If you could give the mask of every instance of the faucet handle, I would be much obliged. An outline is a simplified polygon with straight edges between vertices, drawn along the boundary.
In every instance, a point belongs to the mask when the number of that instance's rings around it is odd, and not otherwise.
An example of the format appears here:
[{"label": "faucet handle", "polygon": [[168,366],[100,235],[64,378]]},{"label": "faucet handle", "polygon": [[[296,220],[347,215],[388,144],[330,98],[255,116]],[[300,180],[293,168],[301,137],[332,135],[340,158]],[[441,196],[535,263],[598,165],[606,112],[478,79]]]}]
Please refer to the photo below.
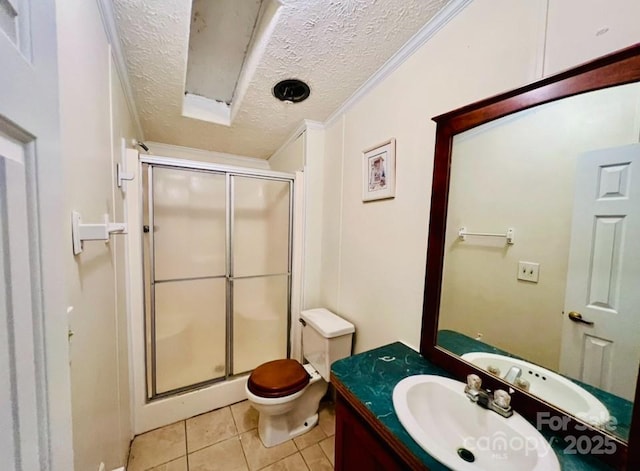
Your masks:
[{"label": "faucet handle", "polygon": [[474,374],[469,374],[467,377],[467,385],[465,389],[468,391],[479,391],[481,387],[482,381],[480,377],[478,375]]},{"label": "faucet handle", "polygon": [[511,396],[506,391],[499,389],[494,392],[494,403],[499,407],[506,410],[510,409]]},{"label": "faucet handle", "polygon": [[515,386],[526,391],[529,391],[530,385],[529,381],[523,378],[517,378],[514,383]]}]

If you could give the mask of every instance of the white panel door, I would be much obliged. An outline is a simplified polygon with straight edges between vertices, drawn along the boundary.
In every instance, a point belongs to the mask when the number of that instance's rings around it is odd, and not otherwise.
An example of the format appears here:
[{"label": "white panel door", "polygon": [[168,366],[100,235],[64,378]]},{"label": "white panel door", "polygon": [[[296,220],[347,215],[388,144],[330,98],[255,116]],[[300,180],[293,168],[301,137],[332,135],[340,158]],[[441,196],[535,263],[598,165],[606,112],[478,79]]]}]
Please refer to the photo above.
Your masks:
[{"label": "white panel door", "polygon": [[72,471],[71,426],[66,313],[64,309],[61,253],[64,248],[61,230],[68,227],[68,218],[62,219],[62,176],[59,149],[58,98],[55,5],[53,0],[0,0],[0,282],[0,431],[0,461],[2,470],[34,471],[39,470]]},{"label": "white panel door", "polygon": [[590,152],[578,157],[570,254],[566,289],[560,369],[562,373],[633,401],[640,356],[640,144]]}]

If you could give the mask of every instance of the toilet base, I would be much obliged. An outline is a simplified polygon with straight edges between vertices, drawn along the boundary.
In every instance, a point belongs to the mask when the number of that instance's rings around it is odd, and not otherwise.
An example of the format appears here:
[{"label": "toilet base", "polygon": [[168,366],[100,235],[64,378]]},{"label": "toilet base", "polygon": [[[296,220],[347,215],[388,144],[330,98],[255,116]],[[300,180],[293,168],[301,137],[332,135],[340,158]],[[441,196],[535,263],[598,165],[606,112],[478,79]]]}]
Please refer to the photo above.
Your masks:
[{"label": "toilet base", "polygon": [[270,448],[278,445],[299,436],[309,431],[318,424],[318,414],[315,414],[304,421],[299,426],[289,430],[285,422],[285,424],[280,423],[272,417],[271,420],[259,420],[258,434],[265,447]]},{"label": "toilet base", "polygon": [[319,417],[317,413],[315,415],[306,420],[303,424],[298,427],[290,432],[290,440],[305,433],[309,431],[318,424]]}]

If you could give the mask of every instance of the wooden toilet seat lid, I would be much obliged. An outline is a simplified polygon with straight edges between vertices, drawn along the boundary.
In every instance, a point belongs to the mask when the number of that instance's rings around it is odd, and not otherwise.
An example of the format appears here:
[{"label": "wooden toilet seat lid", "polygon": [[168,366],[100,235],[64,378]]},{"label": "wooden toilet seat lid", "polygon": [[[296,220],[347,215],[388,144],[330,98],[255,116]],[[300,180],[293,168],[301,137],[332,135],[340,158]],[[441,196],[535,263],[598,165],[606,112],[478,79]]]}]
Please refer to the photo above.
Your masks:
[{"label": "wooden toilet seat lid", "polygon": [[254,394],[261,397],[270,398],[275,398],[282,397],[293,394],[305,388],[309,382],[310,376],[304,368],[298,361],[291,359],[280,359],[265,363],[256,368],[251,374],[248,381],[248,389]]}]

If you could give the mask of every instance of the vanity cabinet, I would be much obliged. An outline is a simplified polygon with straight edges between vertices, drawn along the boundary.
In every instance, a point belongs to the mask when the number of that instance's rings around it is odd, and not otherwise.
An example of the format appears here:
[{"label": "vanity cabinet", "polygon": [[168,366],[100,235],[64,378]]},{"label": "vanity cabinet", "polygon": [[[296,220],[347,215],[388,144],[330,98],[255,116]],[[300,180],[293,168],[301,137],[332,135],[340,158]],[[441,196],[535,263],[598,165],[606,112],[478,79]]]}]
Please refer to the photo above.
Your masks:
[{"label": "vanity cabinet", "polygon": [[[393,404],[393,390],[401,380],[413,375],[432,375],[450,377],[441,369],[402,343],[396,342],[336,361],[332,366],[331,381],[336,393],[335,471],[374,471],[419,470],[442,471],[449,469],[424,451],[409,435],[397,418]],[[553,435],[545,435],[553,448],[563,470],[584,471],[610,471],[614,468],[597,459],[603,457],[576,453],[565,453],[567,444]],[[638,471],[640,467],[620,467],[615,468]],[[440,423],[432,423],[433,428],[442,427]]]},{"label": "vanity cabinet", "polygon": [[383,425],[356,399],[352,397],[337,384],[336,389],[336,421],[335,450],[335,471],[365,470],[370,471],[388,471],[429,470],[421,463],[385,429]]}]

